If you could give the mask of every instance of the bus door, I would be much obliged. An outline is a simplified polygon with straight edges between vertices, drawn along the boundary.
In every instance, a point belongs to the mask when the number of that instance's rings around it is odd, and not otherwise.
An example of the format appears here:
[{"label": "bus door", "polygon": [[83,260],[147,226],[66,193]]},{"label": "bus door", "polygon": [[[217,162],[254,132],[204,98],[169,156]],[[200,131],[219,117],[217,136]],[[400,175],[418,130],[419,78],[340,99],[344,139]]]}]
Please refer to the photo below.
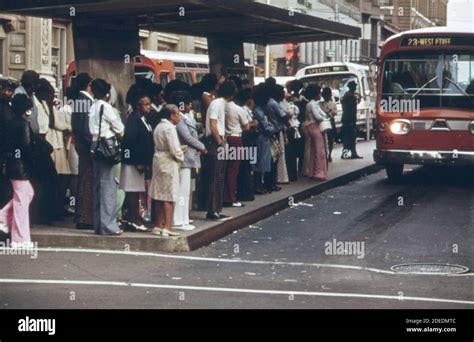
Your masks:
[{"label": "bus door", "polygon": [[166,87],[170,80],[170,72],[166,71],[161,71],[159,74],[159,84],[164,88]]}]

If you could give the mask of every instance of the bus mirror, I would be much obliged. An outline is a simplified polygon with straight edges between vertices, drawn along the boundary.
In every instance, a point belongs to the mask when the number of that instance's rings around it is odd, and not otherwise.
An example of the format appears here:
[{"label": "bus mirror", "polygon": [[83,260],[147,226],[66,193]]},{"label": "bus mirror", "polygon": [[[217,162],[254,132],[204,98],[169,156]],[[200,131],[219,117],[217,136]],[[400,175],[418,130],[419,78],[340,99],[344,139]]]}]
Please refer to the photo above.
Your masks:
[{"label": "bus mirror", "polygon": [[376,63],[372,63],[370,64],[369,65],[369,72],[371,77],[374,78],[376,77],[377,71],[377,65]]}]

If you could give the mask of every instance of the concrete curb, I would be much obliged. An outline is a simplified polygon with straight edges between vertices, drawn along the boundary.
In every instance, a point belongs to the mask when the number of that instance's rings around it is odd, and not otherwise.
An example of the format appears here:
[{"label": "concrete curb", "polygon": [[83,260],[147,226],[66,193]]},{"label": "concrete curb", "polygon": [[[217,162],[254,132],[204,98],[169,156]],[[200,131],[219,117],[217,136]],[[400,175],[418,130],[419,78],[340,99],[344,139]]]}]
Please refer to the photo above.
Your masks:
[{"label": "concrete curb", "polygon": [[280,211],[290,207],[288,198],[293,197],[293,202],[295,203],[355,180],[361,177],[380,171],[383,167],[375,164],[367,166],[298,192],[291,194],[284,198],[258,208],[206,229],[184,236],[169,238],[162,238],[154,236],[133,234],[112,237],[95,235],[91,232],[86,234],[68,230],[61,234],[61,230],[54,232],[42,233],[32,232],[32,240],[38,242],[39,246],[44,247],[87,248],[155,252],[159,251],[168,252],[189,252],[209,244],[235,231],[246,227],[256,222],[271,216]]}]

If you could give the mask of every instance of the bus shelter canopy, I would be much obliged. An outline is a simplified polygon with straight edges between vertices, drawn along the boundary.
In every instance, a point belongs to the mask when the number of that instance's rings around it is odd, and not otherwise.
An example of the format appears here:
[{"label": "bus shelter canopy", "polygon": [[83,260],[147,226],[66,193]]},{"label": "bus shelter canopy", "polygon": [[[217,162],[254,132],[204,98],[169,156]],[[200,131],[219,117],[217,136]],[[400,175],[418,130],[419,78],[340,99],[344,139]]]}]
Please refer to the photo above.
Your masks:
[{"label": "bus shelter canopy", "polygon": [[162,32],[221,39],[225,39],[266,45],[293,42],[316,41],[347,39],[356,39],[360,37],[361,31],[359,27],[344,24],[297,12],[296,10],[280,8],[249,0],[183,0],[178,2],[166,0],[36,0],[0,0],[0,12],[14,13],[23,15],[72,20],[78,18],[101,21],[101,19],[128,18],[137,22],[138,28]]}]

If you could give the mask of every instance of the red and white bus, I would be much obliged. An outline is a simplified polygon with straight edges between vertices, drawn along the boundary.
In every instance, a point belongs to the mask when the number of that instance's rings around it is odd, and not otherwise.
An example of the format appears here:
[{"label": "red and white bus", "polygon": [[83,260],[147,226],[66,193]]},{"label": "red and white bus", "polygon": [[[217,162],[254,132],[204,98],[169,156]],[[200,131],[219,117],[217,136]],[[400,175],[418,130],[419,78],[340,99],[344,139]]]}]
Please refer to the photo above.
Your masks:
[{"label": "red and white bus", "polygon": [[379,58],[376,109],[376,149],[374,153],[374,159],[377,163],[385,166],[389,179],[397,180],[402,176],[404,164],[427,164],[474,165],[474,32],[460,32],[443,27],[407,31],[393,36],[385,42]]},{"label": "red and white bus", "polygon": [[[184,53],[157,51],[141,50],[141,55],[134,57],[134,61],[135,77],[141,77],[148,78],[155,83],[159,83],[164,87],[172,80],[181,80],[191,85],[200,81],[205,74],[209,72],[209,59],[208,55],[203,55]],[[67,89],[71,84],[71,79],[75,77],[76,73],[76,66],[74,61],[69,64],[63,81]]]}]

